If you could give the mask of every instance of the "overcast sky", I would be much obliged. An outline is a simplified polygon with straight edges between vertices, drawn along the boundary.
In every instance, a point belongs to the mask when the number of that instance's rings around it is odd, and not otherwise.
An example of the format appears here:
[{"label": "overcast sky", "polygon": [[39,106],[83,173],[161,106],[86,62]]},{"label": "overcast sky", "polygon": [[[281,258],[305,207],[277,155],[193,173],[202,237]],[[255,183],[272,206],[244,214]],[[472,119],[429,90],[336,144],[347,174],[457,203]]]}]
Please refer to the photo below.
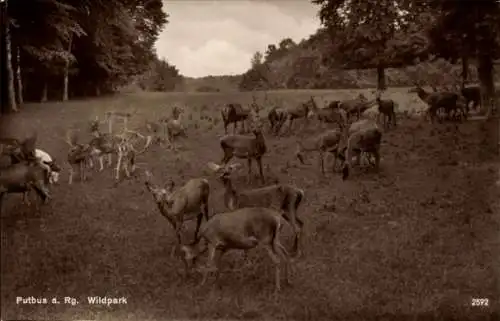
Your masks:
[{"label": "overcast sky", "polygon": [[158,55],[166,59],[177,67],[183,75],[191,77],[199,77],[213,75],[241,74],[249,68],[252,55],[257,51],[264,52],[268,44],[279,42],[283,38],[289,37],[297,42],[315,32],[319,25],[319,20],[316,15],[318,9],[308,0],[192,0],[164,0],[164,10],[170,15],[169,22],[160,35],[156,45]]}]

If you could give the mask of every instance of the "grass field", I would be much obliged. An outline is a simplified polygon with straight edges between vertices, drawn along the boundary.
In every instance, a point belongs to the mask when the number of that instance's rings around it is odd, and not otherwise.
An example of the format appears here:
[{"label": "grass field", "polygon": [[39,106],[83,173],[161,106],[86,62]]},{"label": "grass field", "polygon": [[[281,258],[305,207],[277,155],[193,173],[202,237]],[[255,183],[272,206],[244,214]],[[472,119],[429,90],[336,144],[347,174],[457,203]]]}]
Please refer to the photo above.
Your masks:
[{"label": "grass field", "polygon": [[[264,251],[254,250],[250,256],[253,263],[250,268],[235,272],[242,264],[241,255],[229,253],[224,258],[220,280],[213,286],[197,286],[198,279],[182,280],[182,262],[170,259],[170,250],[175,238],[169,223],[161,216],[138,175],[115,186],[111,170],[92,172],[89,181],[67,185],[67,172],[53,189],[54,199],[37,214],[22,204],[20,196],[8,196],[2,219],[1,278],[2,319],[129,320],[216,319],[250,319],[263,320],[292,319],[367,320],[378,314],[392,320],[419,314],[425,319],[444,319],[446,315],[469,320],[498,311],[499,225],[498,160],[484,151],[484,127],[477,120],[459,124],[441,124],[434,127],[417,119],[400,115],[397,129],[384,133],[380,174],[356,172],[344,183],[338,174],[319,175],[314,156],[309,157],[310,166],[299,164],[293,157],[297,140],[318,133],[317,125],[303,129],[298,121],[296,134],[279,138],[267,136],[269,151],[264,159],[267,177],[294,184],[306,190],[306,198],[298,214],[305,220],[304,255],[294,263],[293,286],[283,288],[279,303],[272,302],[273,268]],[[191,177],[203,176],[210,179],[212,190],[211,206],[214,211],[222,209],[221,198],[222,188],[206,168],[207,161],[220,161],[222,154],[217,140],[223,133],[218,106],[229,101],[250,103],[252,94],[191,94],[135,93],[94,100],[29,105],[11,121],[11,131],[23,132],[38,130],[40,146],[62,162],[69,147],[62,141],[65,130],[71,127],[84,131],[89,119],[117,109],[136,112],[130,127],[142,125],[145,120],[167,115],[174,103],[188,106],[183,117],[187,120],[189,138],[181,141],[177,153],[154,146],[138,160],[142,168],[148,167],[158,179],[172,178],[178,185]],[[269,97],[291,104],[314,94],[325,99],[355,97],[356,91],[269,92]],[[76,297],[78,305],[17,305],[17,297]],[[389,90],[388,96],[398,101],[400,112],[419,110],[422,106],[417,97],[406,93],[407,89]],[[87,296],[127,297],[128,305],[100,306],[87,304]],[[471,298],[489,298],[489,307],[471,307]],[[238,187],[245,188],[245,166],[236,181]],[[285,244],[290,247],[290,228],[285,227]],[[188,223],[185,229],[191,238],[194,223]]]}]

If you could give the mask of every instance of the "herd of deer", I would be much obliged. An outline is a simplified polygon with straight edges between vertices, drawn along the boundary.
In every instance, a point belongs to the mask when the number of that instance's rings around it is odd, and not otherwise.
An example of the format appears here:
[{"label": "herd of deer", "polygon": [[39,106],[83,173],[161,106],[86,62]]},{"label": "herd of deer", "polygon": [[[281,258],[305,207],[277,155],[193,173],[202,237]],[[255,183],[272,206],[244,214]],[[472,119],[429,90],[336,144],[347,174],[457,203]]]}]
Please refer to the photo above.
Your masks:
[{"label": "herd of deer", "polygon": [[[264,121],[259,115],[262,108],[254,101],[245,109],[241,104],[231,103],[224,106],[221,111],[225,134],[219,141],[222,152],[221,165],[209,161],[207,166],[224,188],[223,202],[227,212],[209,216],[209,197],[212,189],[206,178],[192,178],[179,188],[171,181],[163,186],[153,183],[154,178],[151,172],[146,169],[144,185],[151,194],[160,212],[173,225],[177,241],[171,252],[171,256],[181,256],[188,274],[202,254],[208,251],[208,260],[203,270],[203,284],[211,272],[217,272],[216,253],[224,254],[227,250],[236,249],[247,251],[259,245],[264,246],[275,265],[275,293],[280,290],[280,264],[284,263],[287,284],[290,259],[299,255],[301,251],[300,241],[304,223],[296,214],[305,197],[304,190],[292,185],[277,183],[253,189],[239,190],[233,185],[231,175],[242,166],[238,163],[229,164],[232,158],[247,159],[248,171],[247,182],[252,179],[252,161],[257,162],[260,180],[265,183],[262,160],[268,151],[263,131]],[[382,100],[378,91],[374,100],[369,101],[362,95],[350,100],[328,102],[325,107],[319,108],[313,97],[304,102],[290,108],[274,107],[268,112],[269,134],[278,136],[284,124],[288,121],[288,133],[292,130],[294,120],[303,118],[306,125],[312,118],[323,124],[337,124],[339,128],[325,129],[317,136],[304,140],[298,140],[295,156],[304,164],[304,153],[319,152],[321,171],[324,175],[324,154],[329,153],[334,156],[333,171],[341,171],[343,180],[348,178],[352,167],[360,164],[363,155],[377,169],[380,161],[380,148],[383,132],[379,125],[379,116],[383,117],[384,128],[395,127],[397,105],[393,100]],[[137,131],[128,130],[126,125],[122,132],[117,134],[112,133],[112,119],[118,117],[126,120],[132,115],[122,113],[106,114],[110,133],[101,133],[99,118],[90,123],[91,140],[86,143],[78,143],[76,137],[69,132],[66,140],[70,147],[66,158],[70,167],[68,184],[72,184],[74,172],[79,169],[81,182],[85,180],[85,168],[94,168],[94,159],[99,160],[101,172],[104,168],[104,158],[108,156],[108,166],[112,165],[112,156],[116,155],[115,179],[119,179],[122,170],[128,178],[136,167],[135,158],[146,151],[165,128],[169,143],[178,135],[187,135],[179,117],[181,110],[174,109],[173,117],[159,121],[146,123],[148,134],[141,134]],[[33,189],[45,203],[50,199],[49,185],[58,181],[58,174],[61,169],[50,155],[36,147],[36,135],[23,141],[7,138],[0,139],[1,156],[9,162],[0,166],[0,207],[4,195],[10,193],[24,193],[24,198]],[[477,106],[476,92],[460,95],[449,93],[429,93],[418,86],[412,90],[428,105],[427,113],[433,121],[438,111],[443,110],[446,114],[461,117],[465,116],[470,102]],[[294,230],[294,243],[291,253],[280,243],[280,232],[285,220]],[[196,219],[196,227],[192,244],[182,244],[181,229],[184,221]],[[377,104],[379,113],[377,120],[362,118],[363,112]],[[235,134],[239,122],[245,131],[245,122],[250,122],[252,135]],[[227,134],[227,127],[233,123],[233,134]],[[135,146],[142,141],[146,142],[139,151]]]}]

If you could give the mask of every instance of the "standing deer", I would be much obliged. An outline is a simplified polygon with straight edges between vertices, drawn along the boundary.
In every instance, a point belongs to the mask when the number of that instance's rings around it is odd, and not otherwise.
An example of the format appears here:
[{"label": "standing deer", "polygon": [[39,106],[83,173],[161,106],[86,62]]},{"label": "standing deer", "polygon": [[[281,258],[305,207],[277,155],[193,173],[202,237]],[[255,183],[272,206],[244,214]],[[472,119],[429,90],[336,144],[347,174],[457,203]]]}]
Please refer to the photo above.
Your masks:
[{"label": "standing deer", "polygon": [[196,218],[197,221],[194,235],[195,243],[198,239],[198,235],[203,217],[208,221],[208,202],[210,191],[210,187],[208,181],[203,178],[196,178],[188,180],[185,184],[177,189],[174,189],[175,185],[172,180],[163,188],[156,185],[151,182],[152,176],[151,172],[146,171],[146,178],[144,183],[147,189],[152,195],[154,200],[157,205],[160,212],[171,224],[175,231],[177,242],[177,246],[172,246],[171,257],[174,256],[176,248],[181,245],[181,231],[183,222],[189,220]]},{"label": "standing deer", "polygon": [[280,263],[285,262],[285,272],[286,282],[290,284],[289,277],[289,254],[280,241],[280,232],[282,225],[282,218],[280,213],[274,210],[266,208],[255,207],[253,208],[244,208],[229,212],[219,213],[210,218],[202,227],[200,231],[200,237],[194,244],[181,246],[181,250],[184,254],[183,258],[186,269],[186,273],[193,267],[200,255],[208,251],[208,258],[207,263],[203,272],[203,278],[201,284],[205,283],[210,273],[215,272],[217,277],[219,276],[216,255],[217,251],[220,251],[219,260],[229,249],[237,249],[247,251],[256,247],[262,244],[275,266],[275,299],[281,288],[281,274]]},{"label": "standing deer", "polygon": [[241,159],[247,159],[248,163],[248,171],[247,182],[251,182],[252,170],[252,160],[256,160],[259,170],[259,172],[262,183],[265,182],[262,165],[262,158],[267,152],[267,148],[264,136],[261,129],[261,125],[253,129],[253,136],[239,135],[226,135],[220,139],[220,145],[223,151],[224,155],[221,162],[225,165],[235,156]]},{"label": "standing deer", "polygon": [[207,165],[217,176],[224,186],[224,205],[229,210],[235,210],[239,208],[250,207],[262,207],[273,208],[280,211],[285,219],[293,228],[295,235],[295,240],[293,250],[294,255],[298,255],[301,235],[304,223],[297,215],[298,209],[305,196],[303,190],[294,186],[285,184],[274,184],[263,187],[243,190],[237,190],[233,185],[231,177],[232,172],[240,166],[238,163],[230,165],[222,166],[209,162]]},{"label": "standing deer", "polygon": [[225,134],[227,134],[227,129],[228,125],[233,124],[233,134],[235,134],[238,122],[240,122],[243,130],[245,133],[245,122],[248,118],[250,111],[243,108],[241,104],[237,103],[230,103],[223,107],[221,111],[221,115],[223,122],[224,126]]},{"label": "standing deer", "polygon": [[383,119],[384,128],[388,129],[391,124],[392,124],[392,126],[396,127],[396,112],[395,114],[396,107],[396,103],[392,100],[391,99],[387,100],[382,100],[381,97],[382,92],[378,90],[376,92],[376,102],[378,106],[378,112],[377,119],[378,121],[381,115]]}]

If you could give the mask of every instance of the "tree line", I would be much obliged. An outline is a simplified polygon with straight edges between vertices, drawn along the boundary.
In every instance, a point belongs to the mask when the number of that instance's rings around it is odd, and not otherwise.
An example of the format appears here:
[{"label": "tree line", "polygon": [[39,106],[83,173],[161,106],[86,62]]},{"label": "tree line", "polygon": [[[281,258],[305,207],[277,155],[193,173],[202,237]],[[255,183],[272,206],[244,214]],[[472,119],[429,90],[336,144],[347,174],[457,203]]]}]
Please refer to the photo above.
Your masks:
[{"label": "tree line", "polygon": [[[63,0],[5,0],[0,3],[2,54],[2,112],[15,111],[26,101],[68,100],[72,97],[84,97],[109,93],[126,84],[131,80],[149,73],[150,79],[143,80],[141,85],[148,88],[165,89],[176,87],[172,84],[181,78],[177,69],[164,60],[157,58],[154,46],[159,34],[168,21],[168,15],[164,12],[162,0],[81,0],[77,1]],[[169,80],[165,75],[173,76]]]},{"label": "tree line", "polygon": [[[239,86],[240,90],[250,90],[276,88],[335,88],[349,86],[351,70],[361,71],[365,69],[374,69],[378,89],[387,88],[387,70],[391,68],[414,68],[408,74],[410,78],[416,75],[415,68],[420,71],[427,66],[429,61],[438,61],[437,65],[449,72],[456,65],[461,66],[460,76],[462,80],[462,86],[472,79],[470,69],[476,72],[486,102],[490,102],[494,95],[494,60],[500,57],[500,3],[495,0],[471,1],[423,0],[384,0],[373,2],[358,0],[312,0],[313,4],[317,5],[322,27],[313,35],[297,44],[290,39],[284,39],[277,45],[268,45],[264,54],[257,52],[252,59],[251,68],[243,75]],[[437,73],[431,70],[432,77],[436,80]],[[420,81],[414,78],[410,82]]]}]

